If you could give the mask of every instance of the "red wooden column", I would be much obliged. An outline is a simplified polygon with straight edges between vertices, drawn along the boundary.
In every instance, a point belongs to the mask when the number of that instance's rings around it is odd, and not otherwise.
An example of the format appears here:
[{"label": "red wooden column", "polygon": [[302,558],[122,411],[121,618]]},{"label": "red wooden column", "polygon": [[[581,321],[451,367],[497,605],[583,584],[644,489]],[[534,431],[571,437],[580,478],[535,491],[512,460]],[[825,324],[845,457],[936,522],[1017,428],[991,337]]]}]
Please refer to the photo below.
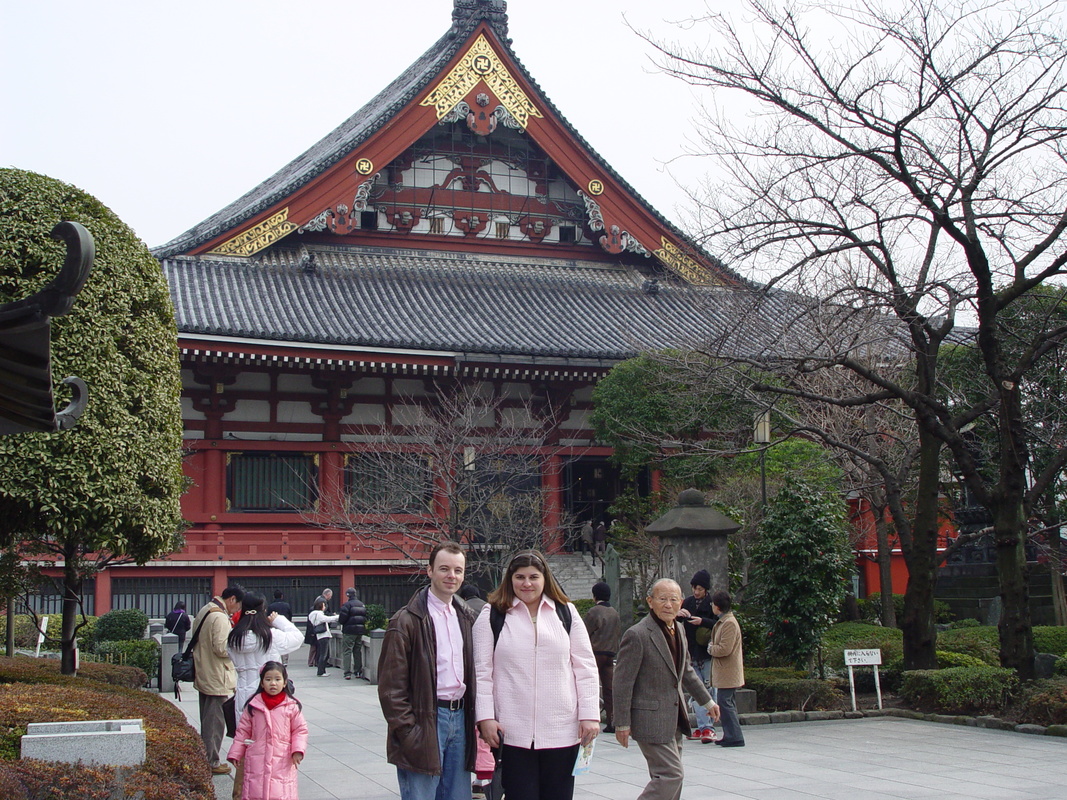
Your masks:
[{"label": "red wooden column", "polygon": [[562,463],[559,454],[552,454],[545,459],[542,478],[545,501],[543,513],[544,537],[544,550],[549,553],[562,549],[563,543],[563,533],[560,527],[562,506],[562,491],[561,487]]},{"label": "red wooden column", "polygon": [[111,610],[111,576],[109,570],[104,569],[98,572],[95,577],[95,599],[94,612],[97,617]]}]

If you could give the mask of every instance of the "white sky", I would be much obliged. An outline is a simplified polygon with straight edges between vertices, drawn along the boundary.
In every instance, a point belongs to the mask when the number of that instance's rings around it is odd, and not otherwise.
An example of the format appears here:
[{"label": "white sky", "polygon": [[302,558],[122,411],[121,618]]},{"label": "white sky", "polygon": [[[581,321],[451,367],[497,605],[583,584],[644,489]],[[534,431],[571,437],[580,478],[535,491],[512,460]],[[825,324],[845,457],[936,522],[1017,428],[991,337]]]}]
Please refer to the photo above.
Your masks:
[{"label": "white sky", "polygon": [[[282,3],[275,0],[0,0],[0,164],[39,172],[80,186],[110,207],[150,246],[163,244],[228,204],[319,140],[381,90],[450,27],[453,0],[416,0]],[[679,33],[669,22],[707,11],[702,0],[510,0],[508,12],[513,47],[542,90],[595,149],[661,213],[681,224],[687,200],[678,183],[696,183],[711,163],[689,158],[663,169],[692,139],[698,96],[683,83],[650,71],[649,48],[623,21],[670,40]],[[727,5],[726,0],[709,0],[712,7]]]}]

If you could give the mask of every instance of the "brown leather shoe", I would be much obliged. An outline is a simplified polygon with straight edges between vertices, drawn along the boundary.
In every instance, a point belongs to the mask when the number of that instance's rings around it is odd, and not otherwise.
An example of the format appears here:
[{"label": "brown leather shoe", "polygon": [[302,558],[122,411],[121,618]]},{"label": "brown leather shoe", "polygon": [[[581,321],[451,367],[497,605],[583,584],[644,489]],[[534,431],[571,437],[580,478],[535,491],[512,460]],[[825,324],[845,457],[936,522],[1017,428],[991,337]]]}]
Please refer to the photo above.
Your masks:
[{"label": "brown leather shoe", "polygon": [[231,768],[229,764],[225,763],[221,763],[211,768],[212,774],[217,775],[221,775],[230,774]]}]

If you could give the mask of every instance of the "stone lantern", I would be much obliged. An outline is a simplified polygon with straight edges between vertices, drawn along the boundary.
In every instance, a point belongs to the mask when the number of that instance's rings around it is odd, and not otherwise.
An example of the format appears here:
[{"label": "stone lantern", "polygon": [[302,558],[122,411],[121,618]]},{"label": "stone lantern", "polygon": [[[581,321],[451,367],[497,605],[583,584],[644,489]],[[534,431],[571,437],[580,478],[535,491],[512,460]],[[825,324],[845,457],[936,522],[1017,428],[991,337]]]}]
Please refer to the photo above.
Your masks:
[{"label": "stone lantern", "polygon": [[694,573],[702,569],[707,569],[711,577],[711,591],[729,591],[727,536],[740,529],[738,523],[706,504],[703,492],[695,489],[686,489],[679,494],[676,506],[646,527],[646,531],[660,537],[660,577],[675,579],[685,592]]}]

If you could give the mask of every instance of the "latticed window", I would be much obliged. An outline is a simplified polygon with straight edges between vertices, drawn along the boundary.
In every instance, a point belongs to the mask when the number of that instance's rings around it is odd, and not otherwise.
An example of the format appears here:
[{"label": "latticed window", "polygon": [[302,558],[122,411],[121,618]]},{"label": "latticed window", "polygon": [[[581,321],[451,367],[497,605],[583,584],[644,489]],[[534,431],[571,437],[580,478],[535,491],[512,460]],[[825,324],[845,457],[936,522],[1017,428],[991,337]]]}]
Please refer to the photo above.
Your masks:
[{"label": "latticed window", "polygon": [[229,455],[227,496],[230,511],[265,511],[272,512],[313,510],[317,497],[317,474],[315,457],[310,454],[278,453],[233,453]]},{"label": "latticed window", "polygon": [[426,455],[411,453],[362,453],[349,455],[346,464],[346,483],[350,507],[354,510],[391,514],[399,513],[424,514],[428,512],[432,499],[432,477]]}]

